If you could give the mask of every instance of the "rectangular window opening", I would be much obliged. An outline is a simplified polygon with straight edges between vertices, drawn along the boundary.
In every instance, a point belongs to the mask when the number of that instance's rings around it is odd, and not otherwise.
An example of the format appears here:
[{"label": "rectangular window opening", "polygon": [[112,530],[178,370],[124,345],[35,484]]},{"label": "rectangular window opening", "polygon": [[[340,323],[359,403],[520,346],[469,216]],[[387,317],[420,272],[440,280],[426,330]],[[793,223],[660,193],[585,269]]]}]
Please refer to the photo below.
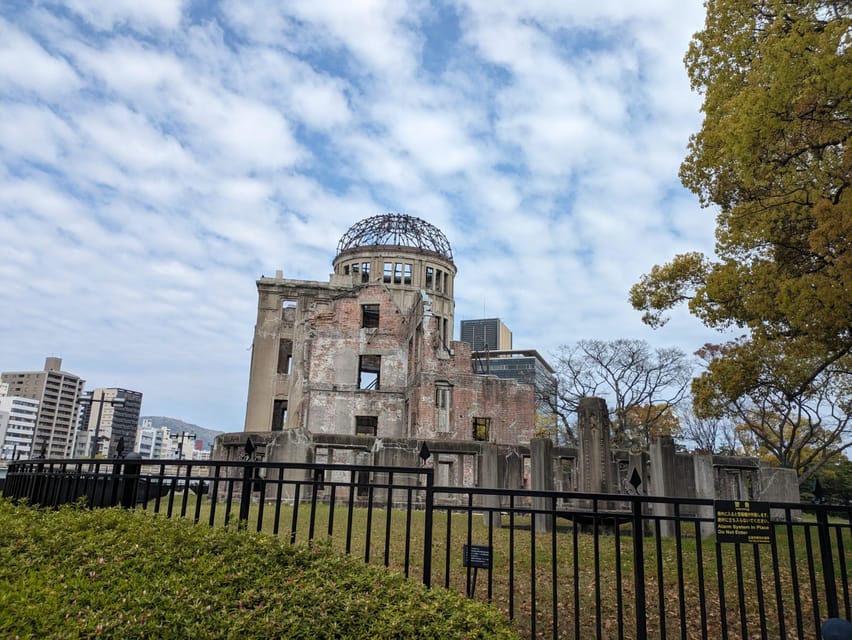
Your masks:
[{"label": "rectangular window opening", "polygon": [[279,344],[279,348],[277,369],[277,373],[282,374],[287,374],[291,373],[293,341],[290,339],[280,339]]},{"label": "rectangular window opening", "polygon": [[425,274],[425,289],[433,289],[434,273],[434,269],[431,267],[426,267]]},{"label": "rectangular window opening", "polygon": [[361,435],[376,436],[377,434],[378,416],[356,416],[355,431],[356,435]]},{"label": "rectangular window opening", "polygon": [[288,404],[288,400],[274,400],[272,421],[271,428],[272,431],[282,431],[286,425]]},{"label": "rectangular window opening", "polygon": [[450,419],[452,404],[452,387],[446,383],[440,383],[436,386],[435,401],[436,432],[447,433],[450,431]]},{"label": "rectangular window opening", "polygon": [[355,263],[351,265],[351,271],[354,275],[355,274],[359,273],[359,264],[357,263]]},{"label": "rectangular window opening", "polygon": [[410,285],[412,281],[412,265],[407,263],[404,266],[404,284]]},{"label": "rectangular window opening", "polygon": [[380,304],[361,304],[362,312],[362,328],[379,328],[380,312]]},{"label": "rectangular window opening", "polygon": [[291,322],[295,320],[295,316],[297,304],[296,300],[288,299],[283,299],[282,302],[282,318],[283,320]]},{"label": "rectangular window opening", "polygon": [[385,262],[384,264],[383,283],[390,283],[392,278],[393,267],[393,263]]},{"label": "rectangular window opening", "polygon": [[475,441],[489,441],[490,435],[491,418],[485,417],[474,417],[472,423],[472,436]]},{"label": "rectangular window opening", "polygon": [[361,355],[359,359],[358,384],[358,388],[362,390],[376,390],[380,388],[381,355]]},{"label": "rectangular window opening", "polygon": [[364,262],[361,266],[361,282],[365,283],[369,282],[370,278],[370,262]]},{"label": "rectangular window opening", "polygon": [[394,268],[394,280],[393,280],[395,284],[402,284],[402,263],[395,263]]}]

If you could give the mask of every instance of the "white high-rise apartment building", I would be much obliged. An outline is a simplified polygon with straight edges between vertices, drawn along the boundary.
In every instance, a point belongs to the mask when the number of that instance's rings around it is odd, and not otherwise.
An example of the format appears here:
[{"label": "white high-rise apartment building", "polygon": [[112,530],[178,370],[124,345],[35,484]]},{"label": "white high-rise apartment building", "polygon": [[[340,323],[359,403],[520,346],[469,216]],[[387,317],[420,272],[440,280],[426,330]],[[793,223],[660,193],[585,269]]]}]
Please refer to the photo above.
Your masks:
[{"label": "white high-rise apartment building", "polygon": [[80,398],[85,382],[78,376],[61,370],[62,359],[58,357],[47,357],[42,371],[23,371],[3,372],[0,376],[0,381],[9,385],[8,395],[31,399],[38,402],[35,430],[32,448],[33,456],[56,458],[67,457],[71,453],[80,407]]},{"label": "white high-rise apartment building", "polygon": [[32,448],[39,402],[33,399],[8,395],[9,385],[3,382],[0,386],[0,459],[8,460],[27,459],[32,458]]}]

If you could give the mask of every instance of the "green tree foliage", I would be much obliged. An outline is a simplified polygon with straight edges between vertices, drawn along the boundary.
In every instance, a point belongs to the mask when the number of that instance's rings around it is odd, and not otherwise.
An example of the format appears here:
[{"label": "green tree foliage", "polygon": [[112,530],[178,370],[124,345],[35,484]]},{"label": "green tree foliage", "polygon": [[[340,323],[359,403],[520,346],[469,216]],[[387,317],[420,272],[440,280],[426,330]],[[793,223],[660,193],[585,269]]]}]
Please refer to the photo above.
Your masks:
[{"label": "green tree foliage", "polygon": [[[852,348],[852,194],[852,153],[848,146],[852,124],[852,4],[847,0],[706,0],[706,27],[694,37],[685,60],[693,88],[704,94],[702,129],[692,137],[680,174],[684,185],[698,195],[703,206],[717,206],[716,259],[693,252],[676,256],[670,263],[655,267],[631,289],[631,301],[652,327],[666,323],[665,311],[682,302],[710,328],[745,328],[748,337],[732,342],[714,357],[694,388],[698,412],[705,415],[748,400],[758,415],[780,398],[788,405],[772,413],[788,416],[805,406],[826,408],[823,398],[834,392],[830,412],[847,412]],[[796,429],[823,428],[835,417],[804,411]],[[779,455],[780,464],[790,464],[789,458]]]},{"label": "green tree foliage", "polygon": [[609,407],[613,429],[612,440],[615,446],[626,448],[647,448],[651,435],[658,433],[674,434],[677,430],[677,419],[672,410],[683,398],[692,375],[692,363],[685,353],[675,348],[651,349],[645,341],[621,339],[612,341],[586,340],[560,347],[554,357],[554,368],[558,382],[555,409],[572,439],[577,408],[582,397],[604,397]]},{"label": "green tree foliage", "polygon": [[[816,477],[819,481],[822,491],[822,501],[829,504],[848,505],[852,504],[852,461],[842,456],[835,456],[822,467]],[[813,501],[815,497],[813,493],[815,483],[809,482],[803,485],[802,498],[808,501]]]}]

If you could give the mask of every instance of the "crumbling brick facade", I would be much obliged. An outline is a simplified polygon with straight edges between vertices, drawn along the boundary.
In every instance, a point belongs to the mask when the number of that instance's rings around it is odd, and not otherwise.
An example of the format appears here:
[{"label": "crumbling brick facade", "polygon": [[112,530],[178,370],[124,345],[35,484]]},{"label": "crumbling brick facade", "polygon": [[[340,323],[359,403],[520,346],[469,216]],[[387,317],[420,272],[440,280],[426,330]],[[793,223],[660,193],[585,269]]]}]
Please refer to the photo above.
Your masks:
[{"label": "crumbling brick facade", "polygon": [[[456,270],[448,244],[440,231],[418,219],[405,216],[380,216],[378,221],[367,219],[369,234],[349,232],[340,243],[328,282],[285,279],[281,273],[258,280],[258,314],[253,346],[245,428],[247,432],[298,430],[307,434],[369,435],[379,438],[492,442],[506,445],[528,443],[535,430],[535,396],[533,386],[474,372],[469,344],[452,340],[454,307],[453,283]],[[389,244],[387,229],[392,229],[394,244]]]}]

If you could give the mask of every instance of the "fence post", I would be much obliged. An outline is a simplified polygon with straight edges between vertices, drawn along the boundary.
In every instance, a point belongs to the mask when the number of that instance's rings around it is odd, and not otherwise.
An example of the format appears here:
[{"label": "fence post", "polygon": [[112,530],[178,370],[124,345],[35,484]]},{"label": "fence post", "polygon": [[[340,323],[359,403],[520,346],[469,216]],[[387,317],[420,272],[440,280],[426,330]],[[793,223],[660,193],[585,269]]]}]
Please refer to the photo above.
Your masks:
[{"label": "fence post", "polygon": [[824,507],[817,507],[818,534],[820,547],[820,552],[824,579],[827,604],[828,617],[833,618],[839,617],[835,577],[828,521],[828,510]]},{"label": "fence post", "polygon": [[636,640],[646,640],[647,634],[644,565],[644,549],[643,540],[644,532],[642,518],[642,503],[638,496],[631,496],[634,578],[635,605],[636,615]]},{"label": "fence post", "polygon": [[242,489],[241,492],[241,500],[239,516],[239,527],[246,527],[249,516],[249,512],[251,499],[251,494],[254,478],[253,469],[251,464],[247,462],[244,468]]},{"label": "fence post", "polygon": [[121,502],[122,508],[133,508],[140,476],[141,465],[140,461],[142,456],[136,452],[131,452],[126,457],[126,461],[124,467],[125,474]]},{"label": "fence post", "polygon": [[431,571],[432,547],[434,496],[434,469],[430,468],[425,468],[426,478],[425,503],[424,540],[423,584],[429,588],[431,585]]}]

